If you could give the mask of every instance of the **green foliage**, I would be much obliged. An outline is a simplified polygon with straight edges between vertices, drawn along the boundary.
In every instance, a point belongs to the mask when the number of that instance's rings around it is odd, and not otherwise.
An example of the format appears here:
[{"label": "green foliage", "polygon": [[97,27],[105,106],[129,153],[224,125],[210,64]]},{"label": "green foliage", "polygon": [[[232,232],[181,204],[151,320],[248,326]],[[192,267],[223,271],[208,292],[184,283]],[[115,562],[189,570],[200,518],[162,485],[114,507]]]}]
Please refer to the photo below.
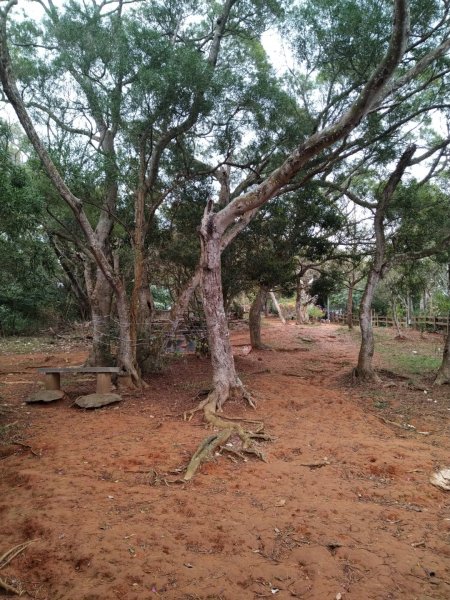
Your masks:
[{"label": "green foliage", "polygon": [[325,312],[318,306],[314,305],[310,305],[309,307],[308,305],[308,314],[311,319],[318,320],[324,318],[325,314]]},{"label": "green foliage", "polygon": [[58,285],[58,267],[53,254],[48,244],[41,222],[43,218],[43,202],[36,188],[33,177],[26,165],[20,162],[23,155],[17,152],[17,144],[13,137],[11,129],[0,122],[0,196],[2,200],[0,204],[0,254],[2,258],[0,270],[0,335],[7,335],[32,332],[47,324],[48,319],[56,316],[58,309],[64,298],[63,290]]},{"label": "green foliage", "polygon": [[314,261],[319,261],[332,254],[334,247],[331,237],[342,227],[342,218],[334,205],[324,196],[316,185],[310,184],[295,193],[289,194],[275,200],[261,210],[249,227],[230,250],[235,266],[238,260],[236,255],[239,251],[245,259],[239,266],[239,273],[251,284],[262,284],[270,288],[277,286],[287,290],[295,285],[295,275],[298,268],[298,259]]},{"label": "green foliage", "polygon": [[446,293],[438,289],[434,294],[433,303],[436,309],[438,315],[446,315],[450,313],[450,298],[448,292]]},{"label": "green foliage", "polygon": [[[398,226],[393,242],[393,249],[397,252],[408,252],[421,251],[435,246],[448,235],[450,228],[450,200],[448,193],[435,184],[420,185],[417,181],[413,180],[406,185],[399,187],[397,194],[388,215],[393,225]],[[441,257],[442,261],[447,261],[448,253],[444,252]]]},{"label": "green foliage", "polygon": [[152,285],[151,290],[156,310],[167,310],[171,308],[172,300],[169,289],[160,286]]}]

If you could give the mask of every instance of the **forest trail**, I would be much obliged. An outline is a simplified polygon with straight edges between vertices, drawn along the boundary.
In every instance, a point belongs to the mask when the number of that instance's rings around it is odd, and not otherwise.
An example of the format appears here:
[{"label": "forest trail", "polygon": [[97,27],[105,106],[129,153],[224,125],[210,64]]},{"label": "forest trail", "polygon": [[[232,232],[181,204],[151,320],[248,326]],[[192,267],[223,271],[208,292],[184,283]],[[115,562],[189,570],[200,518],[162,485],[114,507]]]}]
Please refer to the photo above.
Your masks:
[{"label": "forest trail", "polygon": [[[200,416],[187,423],[179,416],[197,404],[196,394],[210,385],[209,360],[188,356],[172,358],[164,374],[152,377],[149,389],[123,395],[123,403],[88,413],[71,405],[77,396],[94,390],[94,378],[68,378],[63,382],[69,398],[50,405],[26,405],[22,402],[37,386],[36,366],[77,364],[85,357],[84,351],[72,348],[37,354],[4,354],[0,359],[1,402],[8,408],[10,441],[0,445],[0,554],[25,540],[37,540],[0,571],[0,578],[25,592],[23,597],[39,600],[143,600],[160,597],[169,600],[251,600],[260,598],[336,600],[445,599],[450,598],[450,496],[428,483],[432,470],[450,464],[448,389],[430,394],[395,380],[375,390],[350,386],[350,373],[358,352],[355,338],[336,325],[297,326],[270,319],[264,322],[263,339],[272,349],[245,354],[249,337],[246,329],[232,332],[238,370],[259,403],[255,412],[239,401],[226,404],[225,415],[263,420],[274,441],[260,445],[268,462],[234,460],[234,455],[217,457],[203,466],[189,484],[173,483],[206,432]],[[386,355],[379,367],[392,368]]]}]

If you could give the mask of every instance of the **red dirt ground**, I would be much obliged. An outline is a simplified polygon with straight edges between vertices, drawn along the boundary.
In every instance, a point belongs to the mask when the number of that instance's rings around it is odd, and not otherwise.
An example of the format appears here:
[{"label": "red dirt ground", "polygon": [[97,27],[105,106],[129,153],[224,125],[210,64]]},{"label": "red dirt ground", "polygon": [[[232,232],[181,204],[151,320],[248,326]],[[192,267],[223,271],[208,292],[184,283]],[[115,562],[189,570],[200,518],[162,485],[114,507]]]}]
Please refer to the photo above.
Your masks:
[{"label": "red dirt ground", "polygon": [[[262,446],[268,461],[235,462],[223,455],[204,465],[190,484],[171,483],[207,432],[199,415],[189,424],[178,415],[196,405],[195,394],[209,385],[209,360],[188,356],[172,359],[165,373],[151,378],[148,390],[123,394],[123,403],[88,412],[71,405],[77,395],[94,391],[95,381],[79,376],[62,380],[69,398],[49,405],[25,405],[23,401],[40,383],[34,367],[45,365],[60,366],[80,363],[86,355],[83,350],[61,352],[55,347],[50,354],[5,355],[0,359],[2,406],[7,411],[10,441],[0,445],[0,554],[22,541],[37,540],[0,571],[0,578],[24,591],[24,597],[39,600],[143,600],[159,598],[180,600],[286,598],[369,600],[450,598],[450,495],[429,484],[431,471],[449,464],[449,390],[433,391],[434,404],[421,390],[396,381],[376,390],[376,401],[387,400],[385,411],[374,410],[372,390],[351,387],[348,375],[357,355],[355,340],[335,325],[299,326],[267,322],[263,337],[273,348],[243,356],[242,345],[248,342],[247,331],[233,332],[237,365],[244,381],[259,401],[256,412],[237,402],[227,404],[226,415],[262,419],[275,440]],[[404,415],[416,429],[402,427]]]}]

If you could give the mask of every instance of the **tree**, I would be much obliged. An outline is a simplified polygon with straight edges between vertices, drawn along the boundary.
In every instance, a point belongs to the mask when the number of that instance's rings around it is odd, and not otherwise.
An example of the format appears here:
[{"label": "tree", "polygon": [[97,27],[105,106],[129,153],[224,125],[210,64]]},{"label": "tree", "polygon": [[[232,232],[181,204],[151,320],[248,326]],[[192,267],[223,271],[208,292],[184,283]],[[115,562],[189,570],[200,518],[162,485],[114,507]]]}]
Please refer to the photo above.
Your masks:
[{"label": "tree", "polygon": [[372,359],[374,351],[374,340],[371,319],[371,310],[373,298],[377,284],[387,270],[386,257],[386,245],[384,221],[387,209],[406,169],[409,165],[416,148],[413,144],[404,151],[395,169],[377,194],[376,202],[373,206],[374,212],[375,251],[360,306],[360,325],[362,338],[357,366],[354,371],[355,376],[361,380],[375,380],[376,376],[372,364]]},{"label": "tree", "polygon": [[[221,275],[221,242],[229,227],[232,227],[237,219],[261,207],[292,182],[295,177],[308,163],[322,152],[349,134],[387,92],[387,86],[402,58],[406,44],[409,21],[408,5],[398,0],[395,5],[393,30],[387,53],[352,104],[335,123],[314,133],[299,145],[278,168],[273,171],[255,188],[237,197],[224,207],[215,212],[212,200],[207,203],[200,228],[201,244],[201,270],[204,310],[206,318],[213,370],[213,389],[206,400],[199,406],[204,409],[206,419],[231,435],[230,423],[217,418],[216,413],[230,396],[242,395],[251,401],[236,372],[232,355],[223,301]],[[199,461],[215,447],[222,442],[222,436],[218,435],[196,454],[187,472],[187,478],[192,476]],[[245,436],[235,427],[247,448],[250,443],[250,438]]]}]

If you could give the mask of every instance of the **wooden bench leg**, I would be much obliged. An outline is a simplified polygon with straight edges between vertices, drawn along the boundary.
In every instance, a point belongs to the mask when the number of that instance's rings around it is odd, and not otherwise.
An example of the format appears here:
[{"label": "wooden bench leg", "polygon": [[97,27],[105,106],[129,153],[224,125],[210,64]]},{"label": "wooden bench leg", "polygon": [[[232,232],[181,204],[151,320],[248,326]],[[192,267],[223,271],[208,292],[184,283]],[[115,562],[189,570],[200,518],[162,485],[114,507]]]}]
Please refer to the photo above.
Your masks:
[{"label": "wooden bench leg", "polygon": [[46,373],[45,376],[45,385],[47,390],[60,390],[60,373]]},{"label": "wooden bench leg", "polygon": [[96,394],[106,394],[111,392],[112,385],[111,382],[111,373],[97,373],[97,377]]}]

